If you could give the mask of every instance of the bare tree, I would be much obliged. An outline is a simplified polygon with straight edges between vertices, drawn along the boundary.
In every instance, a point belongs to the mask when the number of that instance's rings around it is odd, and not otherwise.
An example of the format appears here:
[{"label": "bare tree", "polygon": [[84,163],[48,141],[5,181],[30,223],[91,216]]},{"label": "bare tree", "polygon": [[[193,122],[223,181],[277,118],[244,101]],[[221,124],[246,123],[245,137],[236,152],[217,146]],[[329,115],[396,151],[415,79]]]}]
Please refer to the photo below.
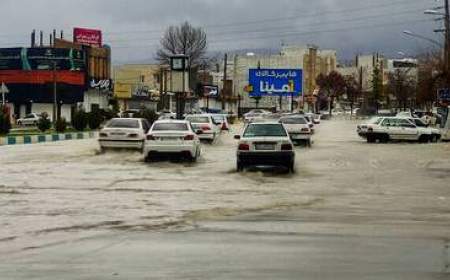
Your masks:
[{"label": "bare tree", "polygon": [[185,22],[179,26],[170,26],[165,32],[160,42],[161,46],[156,55],[158,60],[160,63],[169,64],[169,59],[172,55],[181,54],[187,55],[190,59],[191,66],[195,67],[202,63],[207,49],[207,37],[205,31],[201,28],[193,27],[189,22]]},{"label": "bare tree", "polygon": [[390,93],[394,95],[397,101],[397,107],[401,107],[404,110],[412,105],[412,101],[415,99],[416,87],[416,82],[414,78],[410,75],[408,70],[403,70],[397,69],[394,73],[390,73],[388,77],[389,78],[387,87]]},{"label": "bare tree", "polygon": [[430,109],[436,100],[436,92],[438,88],[445,87],[449,82],[449,75],[446,74],[442,54],[440,51],[432,51],[428,52],[424,52],[418,56],[419,60],[419,76],[417,92],[417,103]]}]

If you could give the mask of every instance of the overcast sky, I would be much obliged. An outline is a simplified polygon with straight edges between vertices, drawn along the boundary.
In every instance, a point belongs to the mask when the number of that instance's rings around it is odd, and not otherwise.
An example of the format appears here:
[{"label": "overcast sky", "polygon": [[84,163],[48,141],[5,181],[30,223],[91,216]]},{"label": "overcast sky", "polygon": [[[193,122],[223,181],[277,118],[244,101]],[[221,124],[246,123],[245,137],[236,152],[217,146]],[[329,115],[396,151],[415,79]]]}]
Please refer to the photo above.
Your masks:
[{"label": "overcast sky", "polygon": [[147,61],[153,57],[163,30],[170,25],[177,25],[186,20],[197,26],[203,27],[208,33],[210,51],[231,51],[241,49],[270,49],[279,48],[281,44],[294,45],[316,44],[323,48],[332,48],[337,50],[340,58],[347,58],[356,53],[382,52],[389,56],[396,56],[399,51],[409,54],[413,54],[433,46],[424,40],[414,39],[402,34],[405,29],[439,40],[441,35],[433,35],[433,29],[440,27],[441,23],[433,21],[433,16],[423,15],[423,10],[439,6],[441,3],[434,0],[260,0],[0,0],[0,47],[8,47],[29,45],[29,35],[32,29],[44,30],[46,43],[52,29],[63,29],[67,37],[71,36],[73,26],[102,29],[106,43],[111,45],[113,52],[113,60],[117,63]]}]

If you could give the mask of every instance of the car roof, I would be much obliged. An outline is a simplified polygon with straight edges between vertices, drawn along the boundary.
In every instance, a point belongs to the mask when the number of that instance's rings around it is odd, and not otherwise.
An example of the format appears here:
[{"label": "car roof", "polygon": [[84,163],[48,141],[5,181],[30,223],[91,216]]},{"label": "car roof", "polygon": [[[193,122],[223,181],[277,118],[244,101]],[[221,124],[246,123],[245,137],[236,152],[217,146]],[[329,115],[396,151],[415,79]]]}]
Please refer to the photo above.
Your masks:
[{"label": "car roof", "polygon": [[137,121],[142,120],[144,119],[141,118],[113,118],[110,120],[139,120]]},{"label": "car roof", "polygon": [[178,120],[170,119],[166,119],[164,120],[159,120],[155,121],[155,124],[166,123],[179,123],[183,124],[184,123],[188,123],[188,121],[184,120]]}]

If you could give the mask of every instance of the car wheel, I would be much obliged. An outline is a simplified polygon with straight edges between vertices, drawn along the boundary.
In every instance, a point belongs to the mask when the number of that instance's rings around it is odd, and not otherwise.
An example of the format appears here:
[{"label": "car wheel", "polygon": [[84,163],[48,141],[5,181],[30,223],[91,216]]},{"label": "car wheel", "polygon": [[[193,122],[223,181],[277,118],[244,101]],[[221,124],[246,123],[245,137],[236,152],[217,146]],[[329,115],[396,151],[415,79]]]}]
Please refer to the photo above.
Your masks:
[{"label": "car wheel", "polygon": [[310,148],[311,146],[311,140],[307,140],[306,144],[308,145],[306,146]]},{"label": "car wheel", "polygon": [[20,121],[19,121],[16,123],[20,126],[22,126],[22,122]]},{"label": "car wheel", "polygon": [[152,161],[151,154],[150,153],[146,155],[144,159],[144,160],[146,163],[150,163]]},{"label": "car wheel", "polygon": [[239,162],[238,161],[236,166],[237,172],[241,172],[244,171],[244,165]]},{"label": "car wheel", "polygon": [[388,134],[382,134],[384,135],[380,135],[379,138],[379,139],[381,143],[385,143],[389,142],[389,138],[390,139]]},{"label": "car wheel", "polygon": [[419,142],[422,143],[428,143],[430,139],[430,137],[426,135],[421,135],[419,139]]},{"label": "car wheel", "polygon": [[197,162],[198,156],[199,156],[198,149],[195,151],[195,155],[191,156],[193,155],[190,156],[189,161],[193,163]]},{"label": "car wheel", "polygon": [[375,143],[376,142],[376,138],[372,135],[367,135],[367,142],[370,143]]},{"label": "car wheel", "polygon": [[290,163],[288,169],[289,167],[289,172],[291,173],[295,173],[295,162],[292,162]]}]

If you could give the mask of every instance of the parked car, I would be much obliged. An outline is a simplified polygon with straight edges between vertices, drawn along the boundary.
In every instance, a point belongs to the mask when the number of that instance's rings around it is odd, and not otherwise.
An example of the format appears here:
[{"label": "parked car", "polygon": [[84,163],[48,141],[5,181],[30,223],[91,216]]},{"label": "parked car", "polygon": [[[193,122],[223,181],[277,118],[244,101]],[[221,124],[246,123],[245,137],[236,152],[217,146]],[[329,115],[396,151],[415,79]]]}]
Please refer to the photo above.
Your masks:
[{"label": "parked car", "polygon": [[152,157],[158,155],[179,155],[188,159],[193,162],[197,161],[201,154],[201,146],[198,134],[202,134],[203,130],[195,130],[189,121],[183,120],[158,120],[153,125],[147,134],[144,146],[144,153],[146,162],[151,161]]},{"label": "parked car", "polygon": [[219,126],[222,131],[228,131],[230,128],[230,126],[228,122],[227,115],[223,114],[213,114],[211,115],[213,119]]},{"label": "parked car", "polygon": [[158,118],[159,120],[176,119],[176,113],[172,112],[160,112],[159,114],[159,118]]},{"label": "parked car", "polygon": [[415,124],[419,130],[420,129],[423,130],[429,137],[429,141],[434,142],[436,142],[440,140],[441,138],[441,133],[439,129],[431,127],[427,124],[424,122],[422,118],[408,118],[408,120]]},{"label": "parked car", "polygon": [[250,166],[266,165],[275,166],[282,166],[287,168],[290,172],[294,172],[295,160],[295,152],[293,149],[293,144],[284,125],[278,122],[263,122],[259,123],[251,123],[246,125],[241,136],[236,134],[235,139],[239,140],[237,151],[237,171],[239,172]]},{"label": "parked car", "polygon": [[372,143],[378,141],[385,143],[391,140],[417,141],[425,143],[429,141],[430,137],[428,133],[423,129],[418,128],[416,125],[406,118],[390,117],[381,117],[372,123],[366,125],[365,132],[360,131],[358,135],[363,135],[367,140],[367,142]]},{"label": "parked car", "polygon": [[21,118],[17,119],[17,125],[22,126],[22,125],[26,126],[28,125],[32,125],[36,126],[38,123],[41,116],[41,115],[36,113],[32,113],[27,115],[23,118]]},{"label": "parked car", "polygon": [[290,116],[281,118],[279,122],[282,123],[287,130],[291,139],[293,143],[297,143],[304,142],[310,147],[311,143],[312,132],[307,121],[304,117],[299,116],[295,116],[289,117]]},{"label": "parked car", "polygon": [[310,119],[312,120],[313,124],[320,124],[321,120],[321,115],[312,113],[306,113],[305,115]]},{"label": "parked car", "polygon": [[206,140],[212,143],[219,135],[221,131],[218,122],[217,124],[210,114],[204,114],[202,115],[190,115],[186,116],[186,120],[190,122],[192,126],[195,131],[200,130],[202,130],[202,132],[199,136],[201,140]]},{"label": "parked car", "polygon": [[357,126],[357,132],[359,136],[363,138],[367,138],[367,134],[369,130],[369,127],[372,128],[372,125],[379,124],[379,122],[383,119],[380,117],[374,117],[369,120],[368,121]]},{"label": "parked car", "polygon": [[121,118],[132,118],[142,110],[136,109],[130,109],[128,110],[122,111],[118,113],[118,117]]},{"label": "parked car", "polygon": [[120,148],[135,149],[142,150],[146,134],[150,128],[150,125],[146,119],[130,118],[114,118],[107,122],[104,127],[100,130],[99,135],[99,143],[102,150],[104,150],[107,148]]}]

